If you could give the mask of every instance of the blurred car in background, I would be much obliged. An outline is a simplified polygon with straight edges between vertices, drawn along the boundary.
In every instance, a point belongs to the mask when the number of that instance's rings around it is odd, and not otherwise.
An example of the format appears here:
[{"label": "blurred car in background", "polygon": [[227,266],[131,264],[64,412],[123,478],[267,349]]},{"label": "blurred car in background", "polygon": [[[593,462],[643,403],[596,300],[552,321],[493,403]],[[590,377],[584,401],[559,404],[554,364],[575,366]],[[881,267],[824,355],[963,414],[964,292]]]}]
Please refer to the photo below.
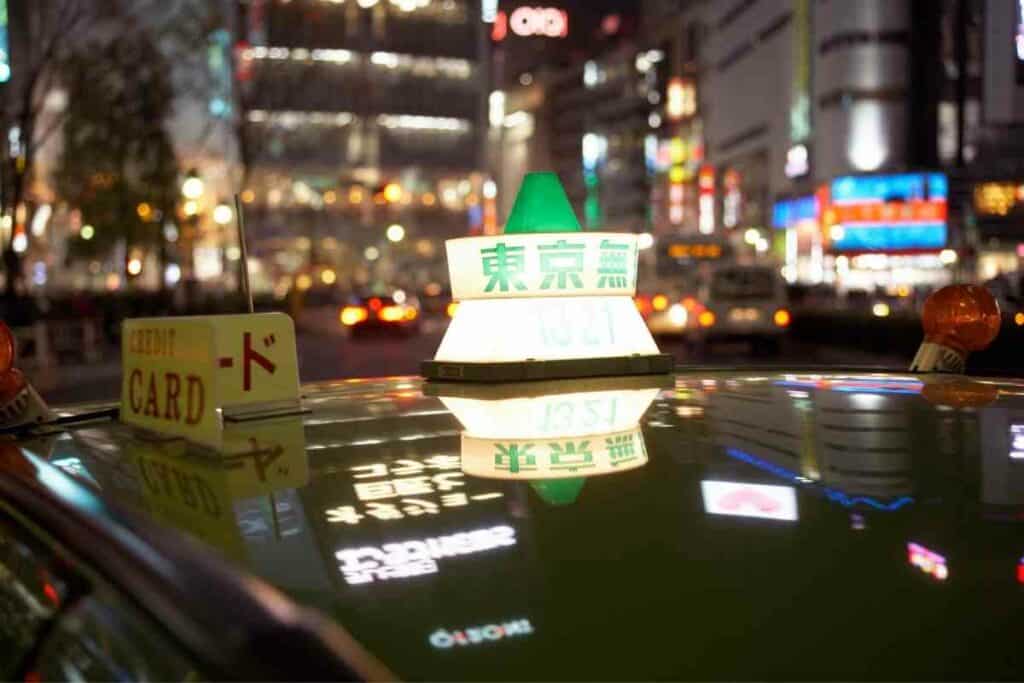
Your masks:
[{"label": "blurred car in background", "polygon": [[371,295],[354,297],[339,311],[340,324],[349,330],[351,337],[357,338],[374,334],[388,334],[400,336],[411,336],[420,332],[421,320],[419,302],[413,297],[409,297],[401,290],[396,290],[392,296],[381,296]]},{"label": "blurred car in background", "polygon": [[701,293],[700,309],[696,316],[696,324],[687,338],[701,346],[718,341],[750,341],[755,349],[774,353],[780,350],[781,342],[792,320],[784,280],[774,267],[763,265],[749,265],[729,264],[715,268],[708,279],[705,291]]}]

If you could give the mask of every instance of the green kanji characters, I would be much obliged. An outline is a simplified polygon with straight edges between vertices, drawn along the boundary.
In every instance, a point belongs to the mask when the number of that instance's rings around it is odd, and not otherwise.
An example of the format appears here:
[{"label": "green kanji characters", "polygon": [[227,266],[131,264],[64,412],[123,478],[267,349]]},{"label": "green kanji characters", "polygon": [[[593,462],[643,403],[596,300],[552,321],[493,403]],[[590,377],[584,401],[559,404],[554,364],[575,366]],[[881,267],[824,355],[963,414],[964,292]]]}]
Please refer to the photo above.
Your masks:
[{"label": "green kanji characters", "polygon": [[514,474],[521,471],[537,469],[536,455],[530,451],[534,444],[505,444],[495,443],[494,468],[500,470],[506,470]]},{"label": "green kanji characters", "polygon": [[525,266],[525,248],[521,246],[509,246],[500,241],[494,248],[481,249],[483,275],[489,279],[484,292],[491,292],[497,287],[499,291],[505,292],[509,291],[510,286],[520,291],[526,290],[526,286],[521,279]]},{"label": "green kanji characters", "polygon": [[570,441],[549,443],[550,455],[550,465],[552,470],[566,470],[573,472],[582,469],[587,469],[595,467],[593,455],[590,449],[590,441],[584,441],[576,442]]},{"label": "green kanji characters", "polygon": [[585,245],[581,243],[570,243],[563,238],[554,243],[539,246],[541,272],[544,276],[541,285],[541,290],[552,289],[553,285],[558,289],[583,288],[583,283],[581,277],[584,267],[584,253]]},{"label": "green kanji characters", "polygon": [[634,433],[610,436],[605,438],[605,444],[608,449],[610,462],[611,465],[616,467],[621,464],[638,458],[635,448]]},{"label": "green kanji characters", "polygon": [[629,286],[629,264],[630,248],[628,244],[615,243],[609,240],[601,240],[598,272],[599,276],[597,288],[625,288]]}]

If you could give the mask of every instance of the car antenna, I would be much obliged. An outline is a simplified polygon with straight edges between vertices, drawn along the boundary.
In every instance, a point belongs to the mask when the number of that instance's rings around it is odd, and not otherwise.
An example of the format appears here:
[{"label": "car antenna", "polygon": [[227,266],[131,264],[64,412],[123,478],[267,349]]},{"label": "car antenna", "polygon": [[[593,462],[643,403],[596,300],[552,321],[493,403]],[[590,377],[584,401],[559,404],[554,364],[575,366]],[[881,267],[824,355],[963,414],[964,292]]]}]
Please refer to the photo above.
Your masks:
[{"label": "car antenna", "polygon": [[243,206],[238,193],[234,193],[235,210],[240,250],[240,274],[243,293],[245,298],[248,313],[254,313],[254,309],[253,298],[250,286],[248,263],[247,245],[243,210]]}]

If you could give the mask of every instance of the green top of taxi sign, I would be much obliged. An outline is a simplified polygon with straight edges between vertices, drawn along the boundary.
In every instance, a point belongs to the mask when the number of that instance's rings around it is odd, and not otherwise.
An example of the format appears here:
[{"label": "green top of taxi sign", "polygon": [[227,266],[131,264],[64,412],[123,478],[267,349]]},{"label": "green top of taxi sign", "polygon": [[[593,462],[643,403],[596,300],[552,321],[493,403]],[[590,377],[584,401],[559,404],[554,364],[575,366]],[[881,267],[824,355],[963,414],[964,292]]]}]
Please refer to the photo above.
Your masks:
[{"label": "green top of taxi sign", "polygon": [[526,233],[554,233],[583,231],[556,173],[552,172],[537,172],[525,174],[505,228],[505,234]]}]

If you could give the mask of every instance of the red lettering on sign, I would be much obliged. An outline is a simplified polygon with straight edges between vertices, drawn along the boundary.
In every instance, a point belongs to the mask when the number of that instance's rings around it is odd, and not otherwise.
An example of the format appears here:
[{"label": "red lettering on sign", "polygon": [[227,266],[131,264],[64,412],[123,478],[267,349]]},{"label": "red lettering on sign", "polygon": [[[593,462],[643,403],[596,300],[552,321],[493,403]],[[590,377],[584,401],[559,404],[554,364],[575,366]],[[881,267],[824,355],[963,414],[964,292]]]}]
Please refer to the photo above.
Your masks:
[{"label": "red lettering on sign", "polygon": [[139,391],[141,391],[142,379],[142,374],[140,369],[136,368],[131,373],[129,379],[129,402],[132,412],[138,414],[142,408],[142,399],[140,395],[137,403],[136,399],[136,381],[139,386]]},{"label": "red lettering on sign", "polygon": [[[251,391],[251,363],[255,362],[271,374],[275,373],[276,368],[275,364],[266,357],[255,351],[252,347],[252,336],[250,332],[245,332],[243,339],[243,360],[244,364],[243,373],[243,387],[244,391]],[[275,341],[272,336],[264,340],[264,343],[267,347]]]},{"label": "red lettering on sign", "polygon": [[147,399],[145,409],[143,415],[154,417],[159,417],[159,410],[157,400],[156,376],[151,373],[149,380],[147,395]]},{"label": "red lettering on sign", "polygon": [[[131,412],[171,422],[179,422],[183,420],[190,425],[198,424],[202,418],[205,407],[205,388],[201,377],[194,375],[186,376],[184,388],[181,375],[175,372],[149,373],[144,377],[142,369],[134,369],[129,376],[128,401]],[[146,397],[142,395],[145,387]],[[165,403],[160,405],[161,397]],[[161,381],[165,384],[161,388]]]},{"label": "red lettering on sign", "polygon": [[179,421],[180,419],[178,400],[181,388],[180,383],[180,376],[175,373],[165,373],[166,390],[165,394],[166,398],[165,402],[164,419],[168,420]]},{"label": "red lettering on sign", "polygon": [[204,387],[201,378],[195,375],[188,375],[187,380],[186,423],[192,425],[197,424],[200,420],[203,414],[205,403]]}]

